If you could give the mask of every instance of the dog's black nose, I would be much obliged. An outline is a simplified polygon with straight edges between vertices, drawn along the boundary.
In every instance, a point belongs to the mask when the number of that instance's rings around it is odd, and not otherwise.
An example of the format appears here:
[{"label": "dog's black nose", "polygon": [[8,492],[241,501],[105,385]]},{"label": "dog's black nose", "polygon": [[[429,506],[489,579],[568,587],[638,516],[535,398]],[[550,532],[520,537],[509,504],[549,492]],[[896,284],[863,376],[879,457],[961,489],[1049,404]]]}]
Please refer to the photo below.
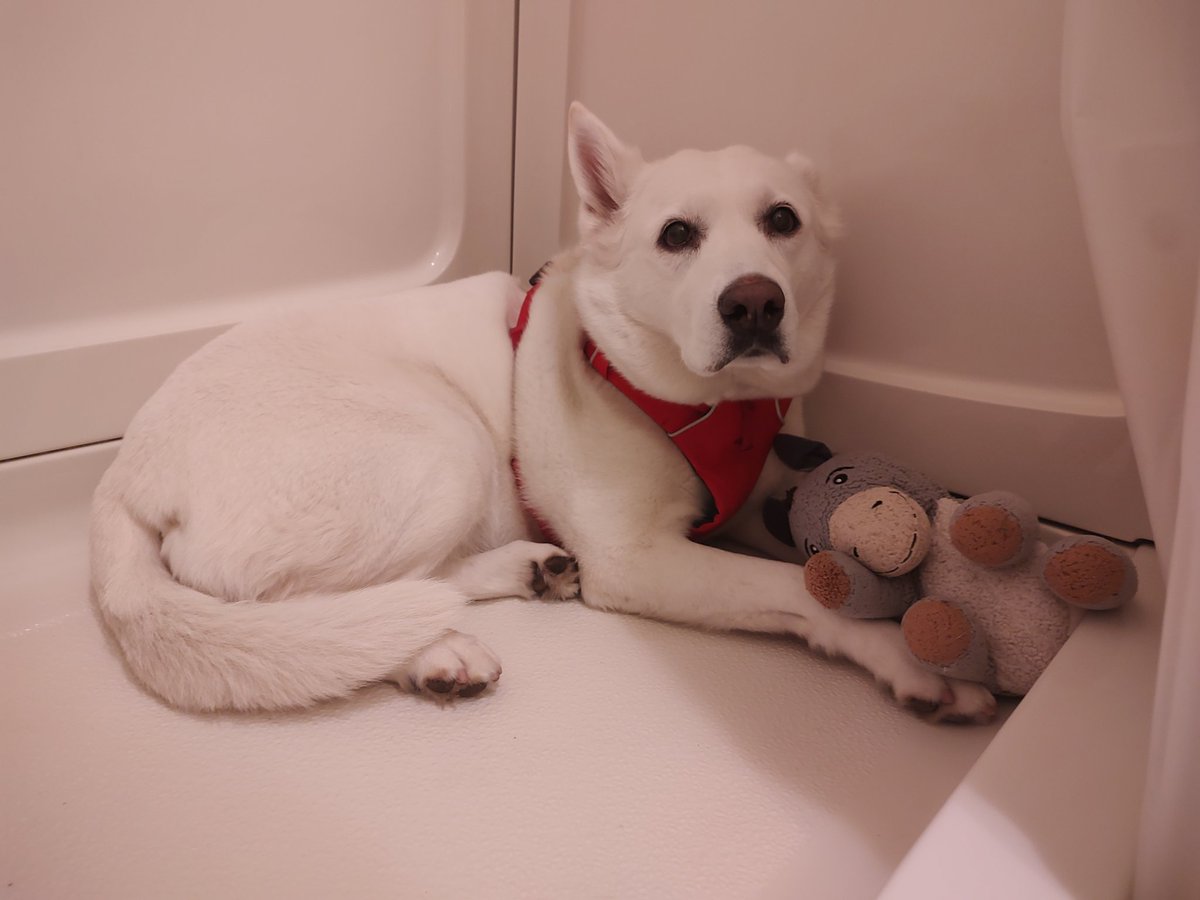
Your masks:
[{"label": "dog's black nose", "polygon": [[728,285],[720,294],[718,300],[718,311],[728,329],[735,335],[753,340],[767,337],[777,330],[784,312],[785,300],[781,287],[774,281],[762,275],[748,275],[740,277]]}]

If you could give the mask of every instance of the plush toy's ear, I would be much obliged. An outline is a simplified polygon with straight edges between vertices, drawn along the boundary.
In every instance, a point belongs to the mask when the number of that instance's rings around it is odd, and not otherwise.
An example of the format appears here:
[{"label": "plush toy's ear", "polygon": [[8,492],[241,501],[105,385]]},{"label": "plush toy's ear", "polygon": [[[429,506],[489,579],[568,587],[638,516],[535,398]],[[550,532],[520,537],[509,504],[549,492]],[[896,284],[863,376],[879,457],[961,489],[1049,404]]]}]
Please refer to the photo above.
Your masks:
[{"label": "plush toy's ear", "polygon": [[796,488],[792,488],[786,494],[784,498],[771,497],[766,500],[763,506],[762,515],[764,524],[770,534],[778,540],[786,545],[794,548],[796,545],[790,529],[789,517]]},{"label": "plush toy's ear", "polygon": [[893,462],[888,481],[906,493],[920,505],[931,519],[934,517],[938,501],[950,494],[945,488],[923,473]]},{"label": "plush toy's ear", "polygon": [[594,228],[610,222],[627,198],[633,177],[643,161],[638,150],[621,142],[605,124],[578,101],[571,104],[568,114],[568,162],[581,202],[579,217],[580,232],[585,235]]},{"label": "plush toy's ear", "polygon": [[810,471],[830,459],[833,454],[825,444],[795,435],[780,433],[774,440],[773,445],[774,451],[785,465],[797,471]]}]

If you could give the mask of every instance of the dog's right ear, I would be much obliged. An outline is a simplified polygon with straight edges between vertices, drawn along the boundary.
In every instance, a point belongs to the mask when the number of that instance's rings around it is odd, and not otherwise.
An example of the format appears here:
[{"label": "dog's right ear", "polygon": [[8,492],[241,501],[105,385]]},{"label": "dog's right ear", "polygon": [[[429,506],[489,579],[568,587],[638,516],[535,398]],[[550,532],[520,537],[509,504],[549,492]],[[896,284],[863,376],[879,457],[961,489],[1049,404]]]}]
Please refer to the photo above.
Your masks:
[{"label": "dog's right ear", "polygon": [[791,469],[799,471],[810,471],[830,459],[833,455],[827,446],[822,443],[795,435],[780,433],[774,439],[773,448],[780,460]]},{"label": "dog's right ear", "polygon": [[785,162],[799,173],[812,195],[816,220],[812,224],[817,237],[821,245],[828,249],[830,243],[842,237],[845,230],[837,204],[832,201],[819,171],[810,159],[795,151],[786,154]]},{"label": "dog's right ear", "polygon": [[568,159],[574,182],[581,199],[579,222],[581,234],[587,234],[595,228],[611,221],[627,198],[631,180],[643,161],[639,151],[622,143],[604,123],[576,100],[571,104],[568,115]]}]

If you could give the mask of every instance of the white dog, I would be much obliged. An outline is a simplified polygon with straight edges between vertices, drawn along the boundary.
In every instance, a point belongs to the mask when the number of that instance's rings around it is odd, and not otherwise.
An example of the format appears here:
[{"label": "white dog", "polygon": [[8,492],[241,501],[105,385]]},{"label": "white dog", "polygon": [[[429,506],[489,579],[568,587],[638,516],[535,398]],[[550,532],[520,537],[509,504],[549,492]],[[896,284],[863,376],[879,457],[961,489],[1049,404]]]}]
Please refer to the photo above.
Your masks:
[{"label": "white dog", "polygon": [[[188,709],[293,707],[344,694],[366,683],[389,678],[440,698],[477,694],[500,676],[500,662],[480,642],[455,630],[470,600],[505,596],[561,598],[706,628],[788,633],[864,665],[903,702],[943,719],[987,720],[995,702],[981,686],[943,680],[911,663],[895,622],[844,620],[809,597],[798,565],[732,553],[689,538],[689,531],[731,533],[755,544],[756,514],[731,518],[759,474],[786,399],[809,391],[817,377],[833,290],[832,217],[811,165],[796,154],[780,161],[741,147],[647,162],[577,104],[569,114],[569,161],[582,202],[579,247],[555,259],[522,316],[523,336],[515,356],[507,327],[523,293],[508,275],[492,274],[363,303],[260,320],[235,327],[181,365],[135,418],[93,501],[93,587],[100,611],[138,679],[169,702]],[[752,510],[772,483],[768,473],[744,507]],[[533,541],[541,521],[563,547]]]}]

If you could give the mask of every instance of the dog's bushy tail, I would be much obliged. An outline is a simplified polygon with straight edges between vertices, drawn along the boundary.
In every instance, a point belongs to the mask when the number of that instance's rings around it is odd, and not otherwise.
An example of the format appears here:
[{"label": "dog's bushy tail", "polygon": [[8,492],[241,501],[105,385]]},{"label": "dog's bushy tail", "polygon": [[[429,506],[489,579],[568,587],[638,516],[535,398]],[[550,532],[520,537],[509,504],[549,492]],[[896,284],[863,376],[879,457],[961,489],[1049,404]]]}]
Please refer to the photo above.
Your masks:
[{"label": "dog's bushy tail", "polygon": [[124,502],[101,489],[94,498],[91,529],[92,585],[97,607],[137,679],[171,704],[189,710],[293,708],[345,694],[360,686],[387,677],[450,628],[466,600],[455,588],[435,580],[398,581],[327,597],[308,596],[271,603],[226,602],[177,583],[162,560],[159,533],[136,519]]}]

